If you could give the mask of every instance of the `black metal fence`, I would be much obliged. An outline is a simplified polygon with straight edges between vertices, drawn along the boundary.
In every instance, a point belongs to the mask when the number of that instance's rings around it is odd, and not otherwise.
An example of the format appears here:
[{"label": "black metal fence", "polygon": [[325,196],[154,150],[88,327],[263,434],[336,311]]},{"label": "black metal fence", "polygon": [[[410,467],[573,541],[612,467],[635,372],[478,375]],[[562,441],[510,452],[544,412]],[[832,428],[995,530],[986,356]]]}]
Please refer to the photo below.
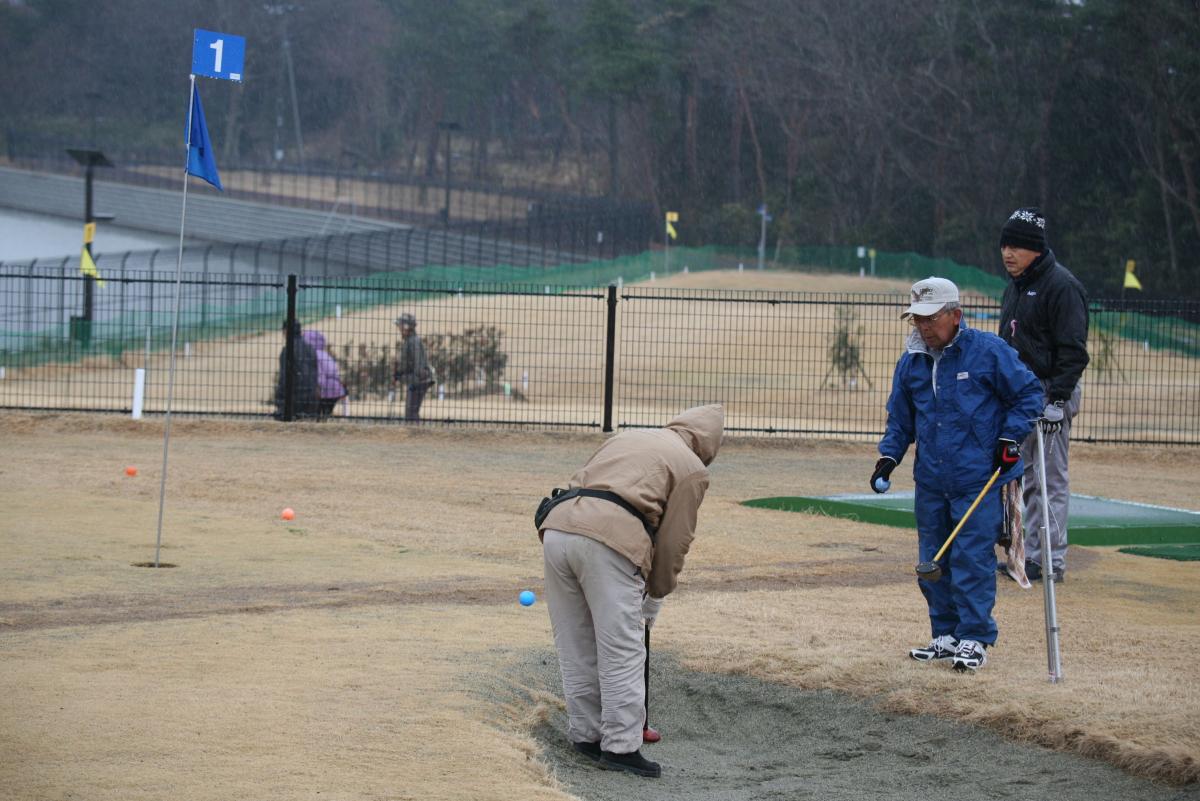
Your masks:
[{"label": "black metal fence", "polygon": [[[700,403],[724,402],[730,434],[875,438],[882,430],[891,375],[909,329],[897,316],[906,301],[900,295],[691,290],[662,287],[653,281],[624,286],[586,287],[409,281],[393,276],[354,279],[296,278],[289,294],[288,279],[220,278],[187,273],[183,280],[174,411],[183,414],[266,416],[284,413],[277,402],[280,355],[287,343],[280,326],[289,315],[326,338],[348,394],[334,406],[328,425],[356,420],[403,421],[406,387],[392,382],[401,339],[393,320],[401,313],[412,313],[437,376],[418,412],[423,422],[511,427],[612,429],[660,425],[680,409]],[[141,411],[149,415],[165,411],[174,281],[151,273],[111,278],[96,297],[126,300],[121,314],[97,313],[86,327],[79,319],[82,277],[0,275],[0,408],[132,413],[139,379]],[[1074,439],[1101,442],[1200,445],[1200,341],[1181,304],[1127,304],[1115,311],[1102,301],[1093,303],[1091,364],[1083,379],[1083,411],[1075,422]],[[992,331],[999,309],[990,297],[965,296],[968,324]]]}]

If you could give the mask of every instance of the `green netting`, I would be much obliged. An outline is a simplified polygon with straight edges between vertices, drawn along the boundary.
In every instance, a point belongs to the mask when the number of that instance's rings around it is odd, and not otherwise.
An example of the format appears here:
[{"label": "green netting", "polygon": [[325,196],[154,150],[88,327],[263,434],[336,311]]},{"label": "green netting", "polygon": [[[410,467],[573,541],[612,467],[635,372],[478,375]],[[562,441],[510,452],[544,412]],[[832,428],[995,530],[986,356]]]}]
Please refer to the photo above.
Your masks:
[{"label": "green netting", "polygon": [[1092,339],[1096,340],[1099,346],[1098,355],[1102,355],[1109,340],[1122,338],[1143,343],[1146,349],[1171,351],[1188,356],[1200,356],[1200,325],[1173,316],[1163,315],[1150,315],[1133,312],[1102,311],[1095,303],[1092,308]]},{"label": "green netting", "polygon": [[[1114,545],[1164,543],[1200,543],[1200,512],[1083,495],[1072,494],[1068,524],[1070,542],[1081,545]],[[837,517],[873,524],[916,528],[912,492],[895,492],[881,495],[867,493],[838,495],[825,497],[784,496],[755,499],[742,502],[746,506]]]},{"label": "green netting", "polygon": [[580,264],[566,264],[553,267],[540,267],[497,265],[490,266],[434,265],[397,273],[374,274],[363,280],[379,279],[385,286],[402,282],[460,282],[468,284],[510,284],[562,286],[605,286],[618,280],[628,283],[650,279],[652,274],[661,277],[682,272],[685,268],[690,272],[718,269],[722,266],[717,248],[672,248],[668,251],[659,250],[607,260],[601,260]]}]

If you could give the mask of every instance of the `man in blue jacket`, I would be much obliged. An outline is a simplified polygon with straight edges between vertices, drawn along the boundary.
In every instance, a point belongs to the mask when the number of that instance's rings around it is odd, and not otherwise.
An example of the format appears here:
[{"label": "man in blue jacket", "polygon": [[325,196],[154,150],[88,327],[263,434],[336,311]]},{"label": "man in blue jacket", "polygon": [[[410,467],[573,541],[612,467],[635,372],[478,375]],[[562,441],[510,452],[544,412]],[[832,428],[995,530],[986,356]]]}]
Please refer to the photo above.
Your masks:
[{"label": "man in blue jacket", "polygon": [[957,287],[946,279],[932,277],[913,284],[910,307],[902,314],[914,327],[894,373],[885,434],[878,446],[880,456],[870,482],[875,492],[883,491],[877,479],[887,480],[914,441],[918,446],[913,470],[920,561],[930,561],[996,470],[1002,474],[961,529],[943,561],[940,581],[917,580],[928,605],[933,639],[927,647],[911,649],[910,656],[919,661],[951,660],[956,671],[976,670],[986,663],[986,648],[996,642],[998,629],[992,615],[995,599],[996,566],[995,547],[1002,521],[1000,486],[1023,473],[1019,446],[1042,413],[1042,389],[1035,375],[998,336],[964,326]]}]

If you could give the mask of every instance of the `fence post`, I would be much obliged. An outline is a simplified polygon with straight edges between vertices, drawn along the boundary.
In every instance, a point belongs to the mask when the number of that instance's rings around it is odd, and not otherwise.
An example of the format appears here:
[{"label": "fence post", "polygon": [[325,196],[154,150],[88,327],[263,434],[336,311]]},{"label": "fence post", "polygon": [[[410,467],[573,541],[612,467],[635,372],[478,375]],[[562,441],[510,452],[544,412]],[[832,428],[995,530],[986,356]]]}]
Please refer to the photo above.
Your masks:
[{"label": "fence post", "polygon": [[615,284],[610,284],[607,289],[606,355],[605,355],[603,429],[605,433],[613,431],[612,422],[614,383],[617,295],[617,288]]},{"label": "fence post", "polygon": [[283,418],[286,423],[295,420],[295,337],[297,282],[296,274],[289,274],[287,284],[287,311],[285,325],[286,333],[284,366],[285,374],[283,378],[284,392],[284,401]]}]

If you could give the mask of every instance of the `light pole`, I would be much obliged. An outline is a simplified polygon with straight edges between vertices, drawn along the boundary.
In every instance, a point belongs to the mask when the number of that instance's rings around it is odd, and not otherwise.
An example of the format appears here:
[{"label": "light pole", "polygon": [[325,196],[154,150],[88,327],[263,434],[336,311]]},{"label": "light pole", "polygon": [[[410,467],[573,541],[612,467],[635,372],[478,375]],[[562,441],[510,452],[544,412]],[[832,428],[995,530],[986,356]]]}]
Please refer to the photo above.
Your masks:
[{"label": "light pole", "polygon": [[[85,226],[94,222],[97,216],[93,209],[93,180],[95,167],[114,167],[113,163],[99,150],[85,149],[67,149],[67,153],[78,163],[85,168]],[[86,274],[84,283],[82,315],[71,317],[71,333],[72,339],[78,340],[85,349],[90,345],[93,311],[95,278]],[[90,240],[83,245],[90,259],[92,253],[92,246]],[[111,215],[102,215],[107,219],[112,219]]]},{"label": "light pole", "polygon": [[[264,4],[264,9],[270,16],[280,16],[281,20],[282,46],[291,102],[294,130],[300,167],[304,168],[305,159],[304,154],[304,148],[299,113],[292,55],[286,15],[290,12],[301,10],[303,6],[287,3],[276,3],[274,4]],[[278,118],[282,116],[277,114],[277,128]]]},{"label": "light pole", "polygon": [[441,213],[443,225],[449,226],[450,221],[451,175],[451,162],[452,154],[451,143],[452,133],[461,129],[461,125],[455,121],[438,121],[437,128],[446,132],[445,143],[445,204]]},{"label": "light pole", "polygon": [[767,205],[764,203],[758,208],[757,213],[761,218],[760,233],[760,237],[757,250],[758,264],[758,270],[764,269],[765,254],[767,225],[773,218],[768,212]]}]

